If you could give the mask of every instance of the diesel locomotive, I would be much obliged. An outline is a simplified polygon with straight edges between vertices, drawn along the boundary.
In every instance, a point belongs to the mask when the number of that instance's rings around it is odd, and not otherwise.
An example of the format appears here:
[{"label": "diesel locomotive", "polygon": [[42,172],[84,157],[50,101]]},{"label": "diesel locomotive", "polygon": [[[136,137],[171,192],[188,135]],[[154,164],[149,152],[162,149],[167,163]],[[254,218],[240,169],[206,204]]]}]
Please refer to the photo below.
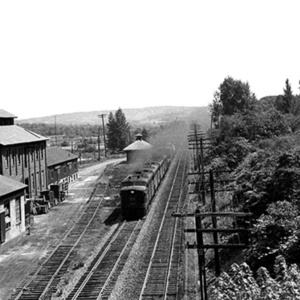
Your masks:
[{"label": "diesel locomotive", "polygon": [[152,200],[162,180],[168,169],[175,151],[174,146],[170,146],[162,151],[163,155],[160,160],[154,160],[144,163],[143,167],[139,170],[127,176],[121,183],[120,195],[121,201],[121,208],[122,214],[124,219],[138,219],[144,217],[148,213],[150,206]]}]

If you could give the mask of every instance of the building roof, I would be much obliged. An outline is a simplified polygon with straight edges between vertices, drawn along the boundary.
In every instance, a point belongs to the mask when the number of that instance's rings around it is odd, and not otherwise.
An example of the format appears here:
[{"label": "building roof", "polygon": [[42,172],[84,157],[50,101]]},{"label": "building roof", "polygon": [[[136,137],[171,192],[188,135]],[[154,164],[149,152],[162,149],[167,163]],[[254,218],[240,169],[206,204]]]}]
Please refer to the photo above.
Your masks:
[{"label": "building roof", "polygon": [[67,162],[76,159],[78,159],[78,156],[72,153],[57,147],[47,147],[46,150],[47,162],[47,166],[51,166],[63,163],[63,162]]},{"label": "building roof", "polygon": [[4,110],[0,109],[0,118],[16,118],[18,117]]},{"label": "building roof", "polygon": [[24,189],[28,186],[20,182],[4,176],[2,175],[0,175],[0,197],[22,189]]},{"label": "building roof", "polygon": [[122,150],[125,152],[129,151],[144,150],[149,150],[154,147],[153,146],[147,142],[146,142],[142,140],[137,140]]},{"label": "building roof", "polygon": [[19,144],[36,142],[41,141],[45,141],[48,139],[47,138],[16,125],[7,125],[3,126],[0,126],[0,145],[6,146],[8,145]]}]

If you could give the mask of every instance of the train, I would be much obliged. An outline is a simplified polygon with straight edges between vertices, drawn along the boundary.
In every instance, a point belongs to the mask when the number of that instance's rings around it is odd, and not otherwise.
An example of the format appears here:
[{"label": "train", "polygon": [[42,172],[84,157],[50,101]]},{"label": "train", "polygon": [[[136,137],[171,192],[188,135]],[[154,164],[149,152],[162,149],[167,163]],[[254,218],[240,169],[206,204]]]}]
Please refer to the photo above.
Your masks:
[{"label": "train", "polygon": [[173,145],[169,145],[163,148],[158,151],[159,154],[154,155],[150,160],[144,163],[142,167],[126,177],[122,180],[120,190],[121,208],[121,212],[125,220],[136,219],[140,219],[147,215],[150,208],[151,202],[171,163],[172,159],[175,154],[175,148]]}]

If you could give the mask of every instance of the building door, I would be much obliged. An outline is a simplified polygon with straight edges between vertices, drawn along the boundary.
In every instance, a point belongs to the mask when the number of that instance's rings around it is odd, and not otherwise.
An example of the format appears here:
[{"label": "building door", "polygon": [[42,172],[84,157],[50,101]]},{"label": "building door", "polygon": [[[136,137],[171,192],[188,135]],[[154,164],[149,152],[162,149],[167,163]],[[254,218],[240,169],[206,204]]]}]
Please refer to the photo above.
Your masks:
[{"label": "building door", "polygon": [[4,243],[5,241],[6,229],[5,216],[5,212],[1,212],[3,213],[0,213],[0,243]]}]

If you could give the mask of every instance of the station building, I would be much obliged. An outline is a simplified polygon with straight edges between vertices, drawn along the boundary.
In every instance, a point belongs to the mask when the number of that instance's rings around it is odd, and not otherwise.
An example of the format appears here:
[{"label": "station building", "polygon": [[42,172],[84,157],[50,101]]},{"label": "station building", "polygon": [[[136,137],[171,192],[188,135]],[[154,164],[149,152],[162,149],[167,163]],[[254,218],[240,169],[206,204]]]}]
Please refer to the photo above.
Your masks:
[{"label": "station building", "polygon": [[70,183],[78,179],[78,156],[74,154],[60,148],[56,147],[47,147],[46,151],[47,155],[48,183],[48,189],[52,185],[56,185],[62,183]]},{"label": "station building", "polygon": [[15,116],[0,109],[0,175],[4,176],[25,184],[28,186],[26,192],[28,197],[33,197],[38,194],[43,190],[47,188],[47,176],[46,153],[46,144],[47,138],[32,132],[14,124],[14,120]]},{"label": "station building", "polygon": [[40,195],[41,191],[47,188],[46,142],[47,138],[44,137],[14,124],[15,116],[5,111],[0,109],[0,222],[1,242],[12,238],[22,231],[25,231],[25,207],[26,197],[31,198]]}]

